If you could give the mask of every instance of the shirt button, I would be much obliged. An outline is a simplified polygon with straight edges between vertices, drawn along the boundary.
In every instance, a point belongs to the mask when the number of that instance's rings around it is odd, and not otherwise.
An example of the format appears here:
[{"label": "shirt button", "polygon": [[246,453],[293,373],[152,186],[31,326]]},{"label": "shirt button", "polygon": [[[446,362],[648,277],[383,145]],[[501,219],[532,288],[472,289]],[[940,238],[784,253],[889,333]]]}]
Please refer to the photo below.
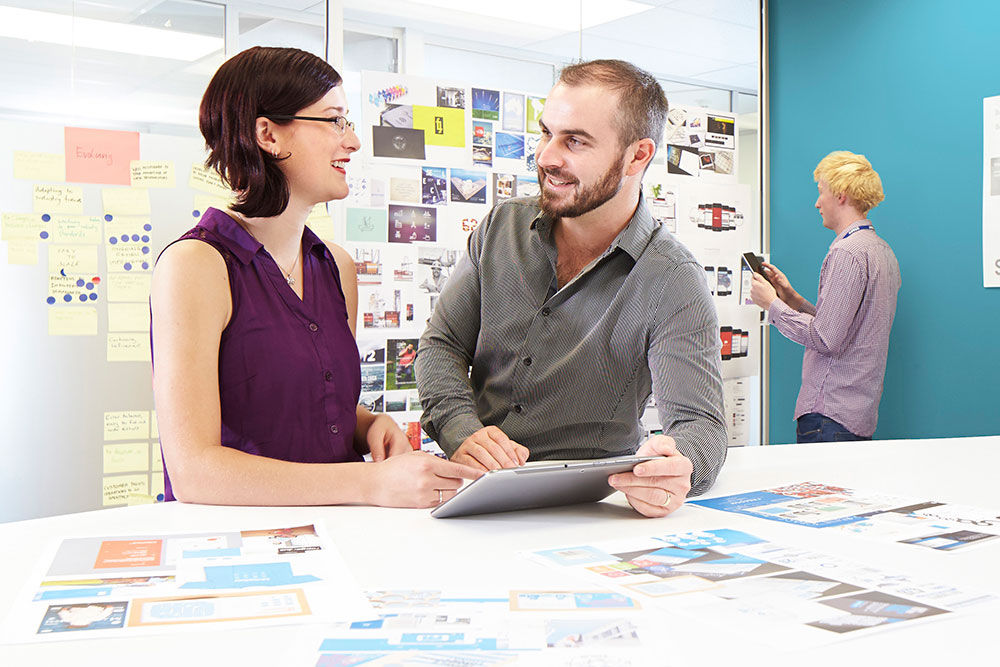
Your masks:
[{"label": "shirt button", "polygon": [[316,323],[309,323],[308,327],[310,331],[314,332],[318,331],[319,327]]},{"label": "shirt button", "polygon": [[546,317],[550,315],[551,311],[549,307],[543,307],[541,310],[541,314]]},{"label": "shirt button", "polygon": [[329,429],[332,434],[338,434],[339,432],[339,427],[335,424],[331,425],[330,425]]},{"label": "shirt button", "polygon": [[532,358],[528,357],[526,358],[524,358],[523,362],[525,366],[530,366],[532,363]]},{"label": "shirt button", "polygon": [[514,411],[519,414],[522,413],[523,409],[521,405],[516,403],[513,407]]},{"label": "shirt button", "polygon": [[333,377],[333,375],[331,371],[325,371],[324,374],[324,378],[327,382],[332,381]]}]

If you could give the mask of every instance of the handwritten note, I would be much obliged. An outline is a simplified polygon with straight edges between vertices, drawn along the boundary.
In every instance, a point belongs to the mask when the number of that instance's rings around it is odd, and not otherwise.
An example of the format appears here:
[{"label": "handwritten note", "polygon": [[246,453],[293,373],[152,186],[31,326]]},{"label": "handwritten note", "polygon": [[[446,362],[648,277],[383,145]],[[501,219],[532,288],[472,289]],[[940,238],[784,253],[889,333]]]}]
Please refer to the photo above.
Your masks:
[{"label": "handwritten note", "polygon": [[149,333],[144,331],[139,333],[109,333],[107,337],[107,362],[140,362],[151,363],[151,351]]},{"label": "handwritten note", "polygon": [[104,440],[113,441],[145,439],[149,438],[149,411],[114,411],[104,413]]},{"label": "handwritten note", "polygon": [[150,313],[148,304],[144,302],[138,303],[108,303],[108,332],[134,332],[139,331],[148,332],[150,327]]},{"label": "handwritten note", "polygon": [[104,231],[105,240],[110,243],[138,243],[149,244],[151,232],[151,219],[147,216],[128,216],[116,215],[113,220],[105,222]]},{"label": "handwritten note", "polygon": [[96,336],[98,327],[97,308],[89,307],[56,307],[48,308],[48,334],[55,336]]},{"label": "handwritten note", "polygon": [[23,151],[14,151],[13,160],[13,174],[16,179],[39,181],[65,181],[65,157],[61,154],[44,153]]},{"label": "handwritten note", "polygon": [[145,442],[132,442],[117,444],[104,444],[103,449],[103,474],[108,474],[141,471],[149,470],[149,445]]},{"label": "handwritten note", "polygon": [[140,243],[129,243],[105,244],[108,270],[143,271],[152,269],[150,254],[151,250],[149,245]]},{"label": "handwritten note", "polygon": [[130,163],[140,158],[139,143],[139,133],[120,131],[65,127],[66,180],[72,182],[131,185]]},{"label": "handwritten note", "polygon": [[46,214],[64,213],[69,214],[83,214],[83,188],[75,186],[55,185],[46,185],[36,184],[33,188],[33,211],[37,213]]},{"label": "handwritten note", "polygon": [[219,176],[216,172],[205,167],[201,164],[196,163],[192,165],[189,180],[189,186],[193,189],[224,197],[228,197],[232,195],[231,191],[221,180]]},{"label": "handwritten note", "polygon": [[148,495],[149,489],[147,473],[137,475],[120,475],[103,478],[103,506],[126,505],[131,495]]},{"label": "handwritten note", "polygon": [[50,220],[51,230],[50,241],[58,243],[99,244],[101,235],[101,218],[97,216],[56,215]]},{"label": "handwritten note", "polygon": [[151,285],[151,274],[147,272],[143,273],[123,273],[113,272],[108,274],[106,279],[108,300],[112,302],[131,302],[148,301]]},{"label": "handwritten note", "polygon": [[133,160],[130,164],[131,186],[136,187],[167,188],[175,188],[174,162],[170,161],[149,161]]},{"label": "handwritten note", "polygon": [[61,304],[65,303],[94,301],[97,297],[91,299],[90,294],[100,295],[99,284],[92,281],[92,276],[83,275],[54,273],[48,276],[49,289],[48,294],[51,303]]},{"label": "handwritten note", "polygon": [[25,240],[13,240],[7,242],[7,263],[13,265],[38,265],[38,242]]},{"label": "handwritten note", "polygon": [[105,213],[117,215],[150,215],[151,209],[149,194],[147,188],[103,188],[102,194],[103,209]]},{"label": "handwritten note", "polygon": [[6,241],[38,241],[43,238],[42,233],[47,232],[48,226],[39,214],[26,214],[4,213],[0,217],[0,238]]},{"label": "handwritten note", "polygon": [[82,274],[92,276],[98,274],[98,259],[97,246],[89,245],[73,245],[49,244],[48,249],[49,273]]},{"label": "handwritten note", "polygon": [[390,201],[412,203],[421,203],[421,199],[420,182],[416,179],[399,178],[391,177],[389,186],[390,196]]}]

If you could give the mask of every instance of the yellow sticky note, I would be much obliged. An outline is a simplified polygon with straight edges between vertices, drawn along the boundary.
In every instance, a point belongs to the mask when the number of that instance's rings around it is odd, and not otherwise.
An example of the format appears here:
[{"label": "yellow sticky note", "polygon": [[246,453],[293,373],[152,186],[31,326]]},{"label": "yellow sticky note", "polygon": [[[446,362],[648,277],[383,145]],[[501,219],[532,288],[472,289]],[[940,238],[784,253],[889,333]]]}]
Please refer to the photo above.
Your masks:
[{"label": "yellow sticky note", "polygon": [[147,271],[152,269],[151,248],[148,244],[128,242],[130,243],[105,244],[106,253],[108,271]]},{"label": "yellow sticky note", "polygon": [[108,332],[134,332],[138,331],[147,332],[150,327],[150,313],[148,304],[144,302],[132,303],[114,303],[108,302]]},{"label": "yellow sticky note", "polygon": [[104,413],[104,439],[112,441],[144,439],[149,438],[149,411],[117,411]]},{"label": "yellow sticky note", "polygon": [[145,442],[131,442],[116,444],[104,444],[103,449],[103,470],[104,474],[144,471],[149,470],[149,444]]},{"label": "yellow sticky note", "polygon": [[38,181],[65,181],[65,158],[63,154],[57,154],[21,151],[14,151],[13,164],[14,178],[18,179]]},{"label": "yellow sticky note", "polygon": [[152,497],[159,501],[163,501],[164,489],[164,474],[162,470],[158,472],[153,472],[150,476],[151,479],[149,492]]},{"label": "yellow sticky note", "polygon": [[151,274],[147,272],[131,273],[109,272],[106,279],[108,300],[114,302],[131,302],[148,301],[151,285]]},{"label": "yellow sticky note", "polygon": [[103,506],[126,505],[129,497],[136,494],[143,495],[149,495],[148,474],[139,474],[137,475],[120,475],[103,478]]},{"label": "yellow sticky note", "polygon": [[144,362],[149,363],[151,359],[151,350],[149,332],[140,332],[138,333],[109,333],[107,337],[107,362]]},{"label": "yellow sticky note", "polygon": [[132,160],[130,166],[131,186],[136,187],[175,188],[174,162],[170,161],[154,161]]},{"label": "yellow sticky note", "polygon": [[33,211],[37,213],[48,214],[64,213],[71,214],[83,214],[83,188],[75,186],[55,185],[44,185],[36,184],[33,189]]},{"label": "yellow sticky note", "polygon": [[81,274],[93,276],[98,274],[98,258],[97,245],[75,245],[49,244],[48,249],[48,268],[50,273]]},{"label": "yellow sticky note", "polygon": [[[151,464],[151,470],[155,472],[163,472],[163,465],[162,452],[157,442],[154,442],[151,446],[152,461]],[[156,436],[152,436],[150,437],[156,438]]]},{"label": "yellow sticky note", "polygon": [[[100,282],[93,282],[93,276],[85,275],[53,273],[48,275],[48,296],[57,304],[95,301],[100,296]],[[91,298],[91,294],[98,295]]]},{"label": "yellow sticky note", "polygon": [[96,336],[98,327],[97,309],[92,307],[65,307],[53,306],[48,309],[48,335],[69,336]]},{"label": "yellow sticky note", "polygon": [[102,219],[97,216],[80,216],[63,214],[53,216],[50,222],[51,230],[50,240],[55,243],[100,244]]},{"label": "yellow sticky note", "polygon": [[465,147],[465,110],[445,107],[431,107],[413,105],[413,129],[423,129],[425,133],[425,145],[431,145],[461,147]]},{"label": "yellow sticky note", "polygon": [[320,203],[313,208],[308,217],[306,223],[309,228],[318,236],[322,239],[332,240],[335,236],[335,230],[332,217],[328,211],[325,203]]},{"label": "yellow sticky note", "polygon": [[134,506],[139,505],[154,504],[157,500],[151,495],[134,493],[130,493],[126,502],[127,506]]},{"label": "yellow sticky note", "polygon": [[201,164],[192,164],[189,180],[189,186],[193,189],[223,197],[228,197],[232,195],[230,189],[224,185],[219,176],[214,170],[208,169]]},{"label": "yellow sticky note", "polygon": [[[157,414],[155,410],[150,411],[150,438],[154,440],[159,440],[158,427]],[[156,448],[157,456],[160,456],[159,447]],[[161,468],[162,466],[162,459],[160,459]]]},{"label": "yellow sticky note", "polygon": [[13,240],[7,242],[7,260],[8,264],[17,265],[37,265],[38,261],[38,242],[25,240]]},{"label": "yellow sticky note", "polygon": [[49,224],[45,222],[40,214],[26,214],[4,213],[0,217],[0,238],[9,241],[37,241],[47,238]]},{"label": "yellow sticky note", "polygon": [[203,215],[207,209],[211,207],[220,210],[227,209],[230,205],[230,199],[219,196],[196,194],[194,197],[194,210],[198,211],[199,215]]},{"label": "yellow sticky note", "polygon": [[103,188],[102,193],[103,209],[106,214],[119,215],[129,215],[148,216],[151,212],[149,193],[146,188]]}]

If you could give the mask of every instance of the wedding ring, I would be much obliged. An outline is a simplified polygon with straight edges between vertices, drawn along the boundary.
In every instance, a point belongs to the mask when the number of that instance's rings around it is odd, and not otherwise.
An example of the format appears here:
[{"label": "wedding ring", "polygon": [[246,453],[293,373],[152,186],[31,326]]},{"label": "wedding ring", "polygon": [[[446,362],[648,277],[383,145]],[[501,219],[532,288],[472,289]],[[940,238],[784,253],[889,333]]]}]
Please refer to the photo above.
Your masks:
[{"label": "wedding ring", "polygon": [[672,495],[668,490],[667,495],[667,497],[663,505],[664,508],[668,507],[672,499]]},{"label": "wedding ring", "polygon": [[438,504],[440,505],[443,501],[443,494],[441,489],[437,489],[438,495]]}]

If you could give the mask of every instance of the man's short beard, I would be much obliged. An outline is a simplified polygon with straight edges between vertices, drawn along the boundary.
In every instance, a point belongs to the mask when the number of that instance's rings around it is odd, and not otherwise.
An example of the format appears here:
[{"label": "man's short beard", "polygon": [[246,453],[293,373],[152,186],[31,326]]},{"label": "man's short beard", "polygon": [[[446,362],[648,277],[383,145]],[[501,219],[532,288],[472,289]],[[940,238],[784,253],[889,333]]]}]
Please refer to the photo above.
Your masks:
[{"label": "man's short beard", "polygon": [[[541,166],[537,166],[538,178],[540,186],[540,206],[545,213],[554,218],[575,218],[583,215],[599,207],[617,195],[624,183],[624,178],[620,175],[625,156],[624,150],[619,158],[612,163],[596,184],[588,188],[580,190],[575,196],[564,202],[555,201],[553,197],[547,196],[545,185],[545,172]],[[558,172],[547,172],[554,176],[558,179]]]}]

